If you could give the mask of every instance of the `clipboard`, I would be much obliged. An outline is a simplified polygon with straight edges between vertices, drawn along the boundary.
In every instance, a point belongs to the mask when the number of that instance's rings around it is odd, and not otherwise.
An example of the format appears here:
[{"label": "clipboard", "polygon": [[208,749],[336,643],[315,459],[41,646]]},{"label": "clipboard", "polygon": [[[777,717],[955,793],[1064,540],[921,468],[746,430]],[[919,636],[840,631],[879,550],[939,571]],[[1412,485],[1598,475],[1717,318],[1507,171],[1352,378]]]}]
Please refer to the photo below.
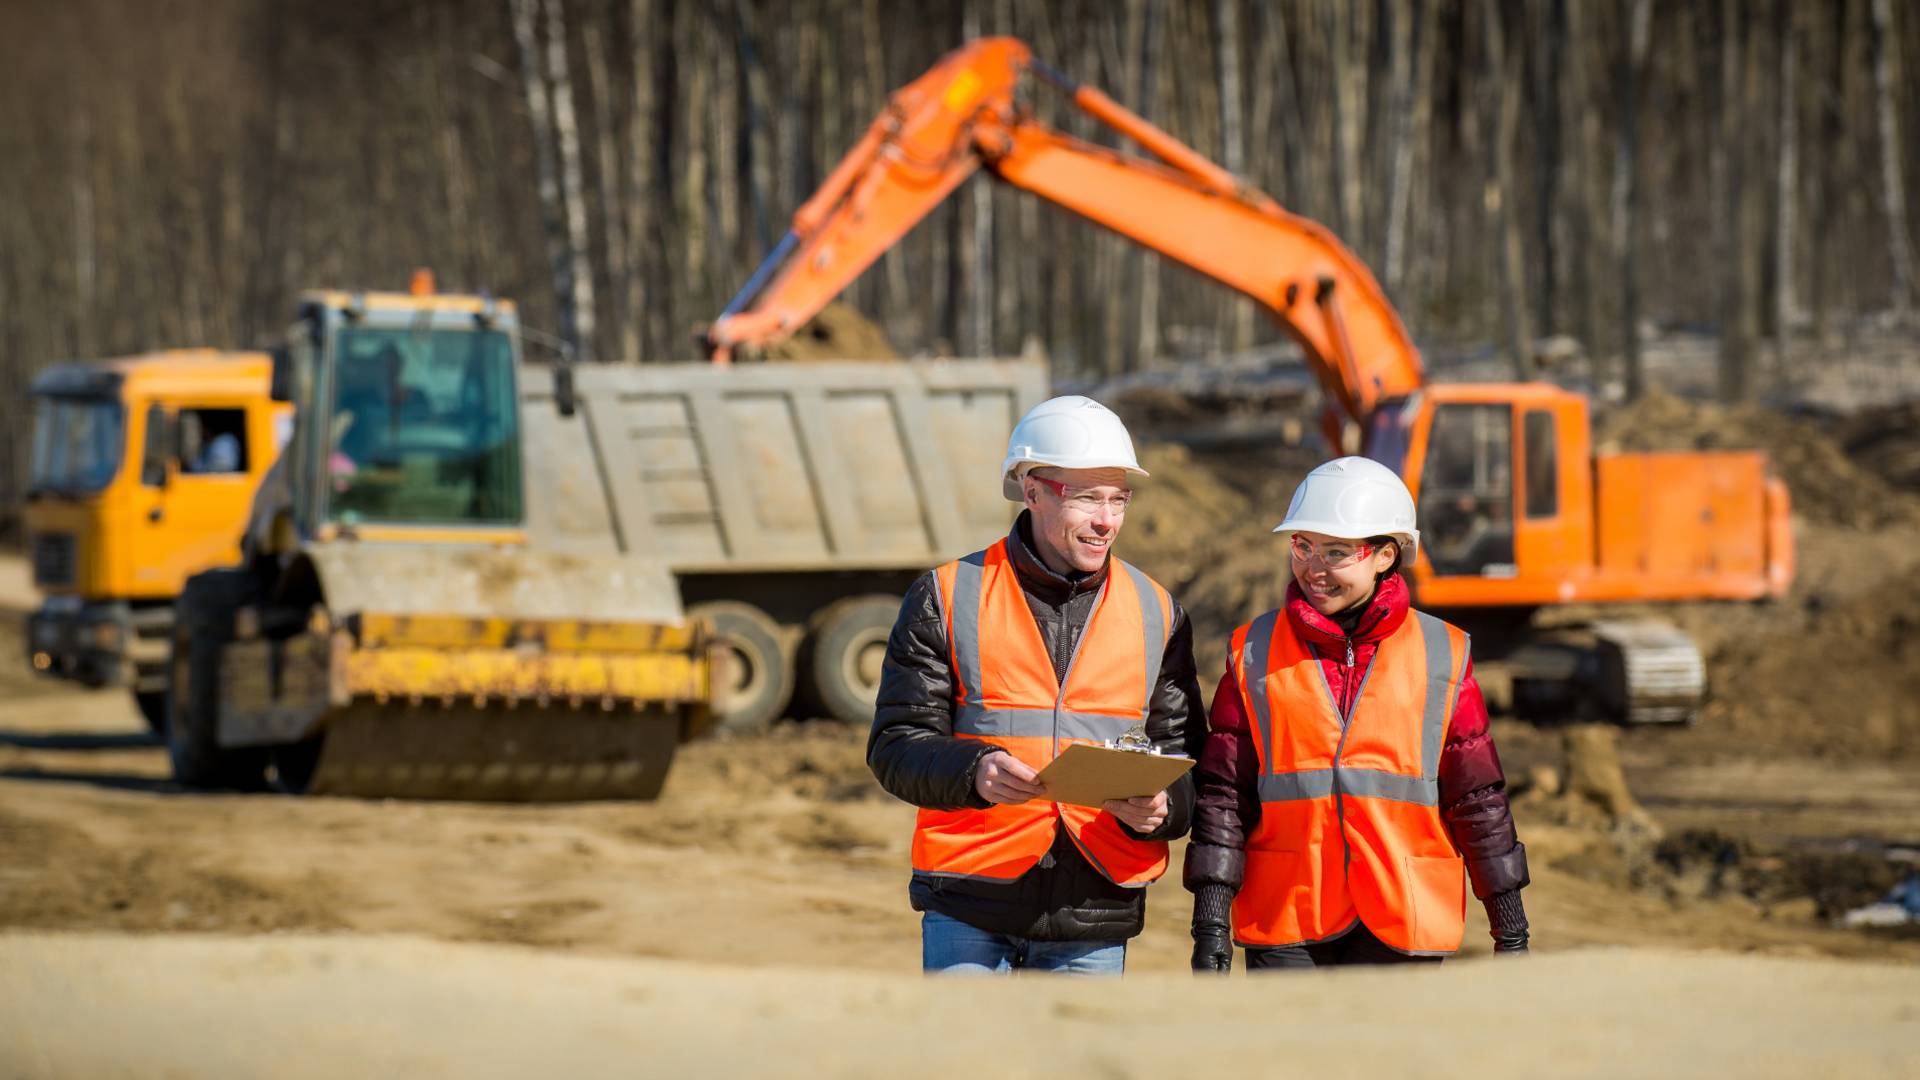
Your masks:
[{"label": "clipboard", "polygon": [[1098,808],[1107,800],[1153,795],[1163,790],[1192,768],[1196,762],[1187,757],[1162,755],[1076,743],[1061,753],[1038,774],[1038,780],[1047,788],[1044,798],[1057,802]]}]

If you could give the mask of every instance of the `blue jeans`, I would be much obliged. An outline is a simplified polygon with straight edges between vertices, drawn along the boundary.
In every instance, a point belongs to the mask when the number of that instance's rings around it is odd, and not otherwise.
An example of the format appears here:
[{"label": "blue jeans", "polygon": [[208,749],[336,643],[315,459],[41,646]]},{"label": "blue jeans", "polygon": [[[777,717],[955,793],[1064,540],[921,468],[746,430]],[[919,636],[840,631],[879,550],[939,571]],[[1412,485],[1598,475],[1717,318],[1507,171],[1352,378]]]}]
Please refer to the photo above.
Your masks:
[{"label": "blue jeans", "polygon": [[1074,974],[1117,976],[1123,974],[1126,942],[1097,941],[1063,942],[1040,941],[988,932],[947,916],[930,911],[923,914],[923,970],[928,973],[973,974],[993,974],[1024,970]]}]

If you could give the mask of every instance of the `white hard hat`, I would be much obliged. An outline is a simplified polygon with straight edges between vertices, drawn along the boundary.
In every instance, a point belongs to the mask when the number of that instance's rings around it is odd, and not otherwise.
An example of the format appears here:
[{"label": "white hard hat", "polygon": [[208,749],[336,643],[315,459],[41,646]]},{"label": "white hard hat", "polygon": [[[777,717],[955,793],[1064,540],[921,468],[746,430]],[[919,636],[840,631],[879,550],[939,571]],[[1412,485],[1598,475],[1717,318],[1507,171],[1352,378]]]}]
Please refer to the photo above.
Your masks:
[{"label": "white hard hat", "polygon": [[1313,469],[1296,488],[1284,521],[1272,531],[1276,533],[1313,532],[1344,539],[1364,539],[1375,536],[1390,536],[1399,542],[1404,557],[1410,558],[1418,542],[1414,500],[1402,479],[1389,467],[1366,457],[1348,456],[1329,461]]},{"label": "white hard hat", "polygon": [[1003,494],[1009,501],[1023,502],[1022,479],[1031,468],[1042,466],[1072,469],[1119,468],[1144,477],[1149,474],[1139,466],[1129,434],[1121,420],[1105,406],[1084,396],[1062,396],[1049,399],[1033,407],[1016,425],[1010,437],[1003,466]]}]

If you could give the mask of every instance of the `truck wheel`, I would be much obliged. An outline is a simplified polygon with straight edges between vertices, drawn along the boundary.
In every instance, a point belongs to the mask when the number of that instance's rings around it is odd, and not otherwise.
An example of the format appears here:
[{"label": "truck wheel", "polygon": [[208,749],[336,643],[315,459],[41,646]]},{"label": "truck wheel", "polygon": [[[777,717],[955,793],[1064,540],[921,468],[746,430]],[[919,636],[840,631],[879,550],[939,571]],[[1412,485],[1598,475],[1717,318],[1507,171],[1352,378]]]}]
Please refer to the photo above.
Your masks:
[{"label": "truck wheel", "polygon": [[709,620],[717,637],[725,646],[726,672],[716,674],[721,680],[715,703],[715,730],[733,733],[759,731],[783,715],[792,697],[795,681],[794,659],[785,645],[779,625],[763,610],[740,601],[717,601],[692,607],[688,616]]},{"label": "truck wheel", "polygon": [[138,691],[133,694],[139,710],[153,734],[164,739],[167,731],[167,695],[165,691]]},{"label": "truck wheel", "polygon": [[812,621],[802,668],[808,684],[808,697],[833,718],[847,724],[871,725],[888,638],[899,613],[900,597],[869,595],[841,599],[816,614]]},{"label": "truck wheel", "polygon": [[234,612],[253,594],[253,580],[244,570],[213,570],[189,578],[178,605],[168,672],[166,732],[174,779],[185,787],[253,791],[264,789],[269,752],[263,748],[224,748],[217,743],[218,667],[221,650],[233,637]]}]

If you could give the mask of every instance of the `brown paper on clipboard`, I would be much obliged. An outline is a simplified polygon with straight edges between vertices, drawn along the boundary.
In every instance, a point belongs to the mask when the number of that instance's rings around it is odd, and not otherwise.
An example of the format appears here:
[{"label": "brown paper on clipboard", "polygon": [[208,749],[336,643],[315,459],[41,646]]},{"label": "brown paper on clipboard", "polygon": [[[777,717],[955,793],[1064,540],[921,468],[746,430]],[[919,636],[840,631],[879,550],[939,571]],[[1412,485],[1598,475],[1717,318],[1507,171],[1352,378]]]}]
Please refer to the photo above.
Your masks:
[{"label": "brown paper on clipboard", "polygon": [[1163,790],[1194,766],[1191,758],[1157,755],[1138,751],[1120,750],[1085,744],[1073,744],[1039,772],[1038,779],[1046,788],[1045,798],[1057,802],[1098,808],[1107,800],[1154,795]]}]

